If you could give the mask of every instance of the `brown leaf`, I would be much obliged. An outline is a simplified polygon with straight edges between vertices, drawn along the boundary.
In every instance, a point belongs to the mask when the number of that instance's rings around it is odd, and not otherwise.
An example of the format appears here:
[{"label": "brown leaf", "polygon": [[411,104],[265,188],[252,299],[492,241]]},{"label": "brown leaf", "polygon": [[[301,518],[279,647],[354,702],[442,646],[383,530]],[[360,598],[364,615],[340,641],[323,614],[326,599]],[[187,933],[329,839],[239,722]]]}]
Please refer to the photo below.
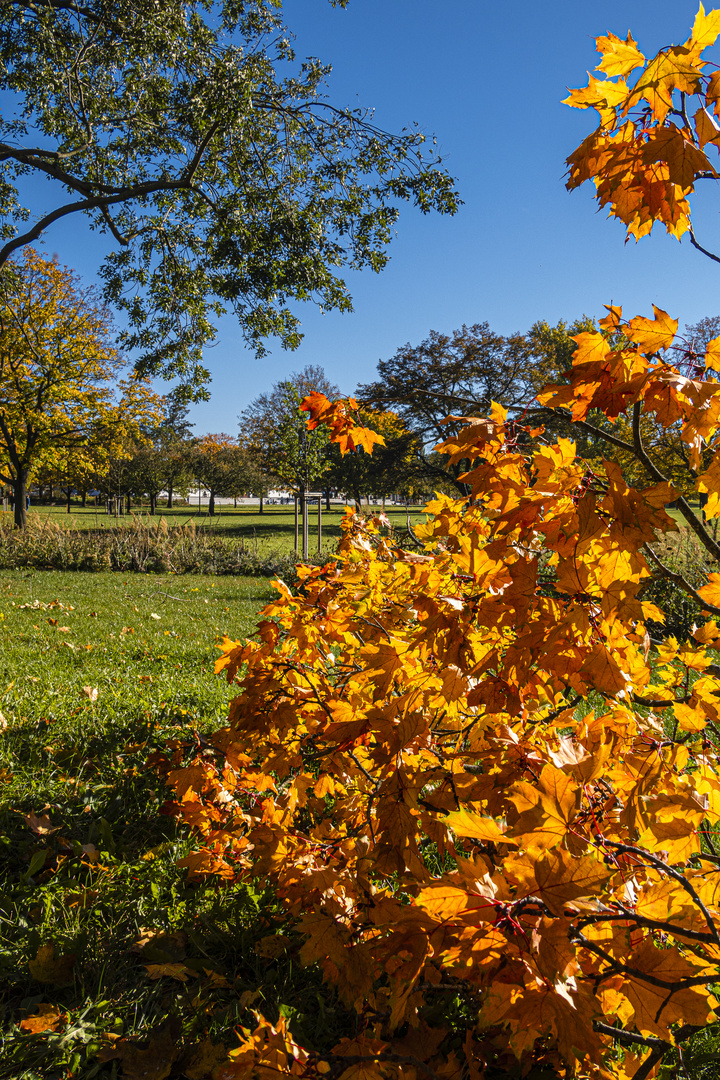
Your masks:
[{"label": "brown leaf", "polygon": [[187,1080],[205,1080],[210,1078],[214,1069],[227,1059],[227,1049],[223,1043],[213,1044],[210,1039],[206,1038],[190,1050],[183,1066],[183,1073]]},{"label": "brown leaf", "polygon": [[171,1017],[150,1033],[147,1039],[140,1041],[124,1038],[117,1041],[113,1047],[101,1052],[98,1056],[103,1060],[119,1059],[121,1063],[123,1080],[166,1080],[172,1071],[175,1061],[179,1058],[181,1051],[180,1045],[181,1023],[177,1018]]},{"label": "brown leaf", "polygon": [[72,954],[55,955],[55,947],[53,943],[39,946],[36,957],[28,962],[31,975],[36,981],[61,986],[68,985],[73,979],[73,972],[76,956]]},{"label": "brown leaf", "polygon": [[88,686],[83,686],[82,692],[92,703],[96,702],[98,697],[98,689],[94,687]]},{"label": "brown leaf", "polygon": [[38,836],[47,836],[58,831],[62,826],[53,827],[47,814],[44,813],[39,816],[32,812],[23,818],[30,829]]},{"label": "brown leaf", "polygon": [[187,982],[188,975],[195,974],[182,963],[166,963],[164,964],[149,964],[145,965],[147,971],[151,980],[157,980],[164,977],[169,977],[181,982]]}]

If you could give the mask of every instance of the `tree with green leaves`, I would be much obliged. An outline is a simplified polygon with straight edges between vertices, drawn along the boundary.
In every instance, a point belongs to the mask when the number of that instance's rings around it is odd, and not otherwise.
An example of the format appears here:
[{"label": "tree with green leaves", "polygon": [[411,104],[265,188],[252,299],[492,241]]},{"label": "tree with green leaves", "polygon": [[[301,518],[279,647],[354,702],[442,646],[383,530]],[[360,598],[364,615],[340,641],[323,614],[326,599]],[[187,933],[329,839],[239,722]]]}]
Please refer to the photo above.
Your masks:
[{"label": "tree with green leaves", "polygon": [[[333,105],[325,96],[330,67],[313,58],[297,64],[279,0],[92,0],[79,4],[55,0],[7,0],[0,29],[0,88],[6,99],[0,124],[0,265],[64,218],[86,217],[89,227],[107,236],[111,249],[102,267],[106,298],[127,315],[121,345],[136,352],[141,373],[181,377],[188,393],[200,395],[208,374],[202,363],[203,347],[215,335],[214,320],[227,310],[234,313],[250,346],[262,354],[266,337],[276,335],[287,348],[301,340],[294,301],[314,301],[324,309],[351,310],[351,297],[337,267],[383,269],[400,202],[409,201],[425,212],[455,213],[459,202],[453,183],[419,128],[392,134],[377,126],[368,110]],[[41,208],[37,205],[39,177],[46,181]]]},{"label": "tree with green leaves", "polygon": [[339,389],[330,383],[321,367],[310,365],[275,384],[271,391],[256,398],[239,416],[241,441],[254,455],[265,474],[275,476],[279,483],[300,497],[330,470],[330,443],[326,430],[321,427],[309,432],[305,415],[300,409],[300,403],[310,392],[317,391],[331,398],[339,396]]}]

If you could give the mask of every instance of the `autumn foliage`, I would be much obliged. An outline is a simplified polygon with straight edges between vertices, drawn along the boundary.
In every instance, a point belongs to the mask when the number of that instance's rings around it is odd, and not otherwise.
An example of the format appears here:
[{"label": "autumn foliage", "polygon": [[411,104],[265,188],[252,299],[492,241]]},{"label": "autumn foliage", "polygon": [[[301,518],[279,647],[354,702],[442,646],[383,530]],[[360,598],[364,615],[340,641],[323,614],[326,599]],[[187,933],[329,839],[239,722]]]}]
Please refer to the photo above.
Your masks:
[{"label": "autumn foliage", "polygon": [[588,180],[595,182],[597,201],[625,224],[628,235],[637,239],[649,233],[657,221],[679,239],[687,231],[697,246],[691,224],[689,199],[698,180],[719,178],[717,153],[720,149],[720,69],[704,55],[720,34],[720,9],[706,13],[701,3],[688,41],[665,48],[648,61],[629,32],[625,40],[611,33],[595,39],[602,58],[586,87],[572,90],[565,102],[572,107],[596,109],[601,123],[568,158],[570,189]]},{"label": "autumn foliage", "polygon": [[[282,1016],[276,1024],[262,1014],[214,1075],[219,1080],[280,1076],[350,1080],[481,1080],[546,1067],[560,1076],[646,1080],[716,1014],[712,985],[720,982],[720,728],[720,551],[712,525],[720,504],[720,338],[700,357],[685,346],[666,312],[627,319],[612,306],[597,329],[579,334],[571,373],[538,399],[605,443],[607,456],[584,462],[571,438],[551,439],[514,421],[496,404],[488,418],[469,418],[440,448],[451,462],[468,461],[466,498],[439,496],[427,508],[427,521],[402,544],[382,517],[347,516],[337,560],[321,568],[299,567],[299,590],[277,581],[278,597],[264,609],[255,639],[225,642],[216,668],[239,687],[226,725],[192,763],[169,771],[174,813],[198,835],[198,850],[183,861],[190,874],[269,881],[287,910],[282,934],[301,934],[300,962],[317,965],[357,1020],[355,1030],[329,1050],[302,1045]],[[704,149],[720,140],[708,111],[720,108],[720,75],[706,73],[700,53],[720,34],[720,13],[701,10],[689,42],[647,63],[632,39],[599,38],[604,78],[571,95],[571,104],[599,107],[602,125],[571,158],[571,184],[594,176],[600,198],[639,237],[658,219],[679,236],[688,226],[687,197],[697,176],[712,170]],[[649,636],[665,617],[643,594],[657,574],[691,596],[705,614],[688,641]],[[677,526],[677,517],[696,534],[715,570],[696,588],[663,563],[653,545]],[[315,397],[305,402],[311,424],[324,423],[345,447],[369,441],[355,431],[350,405]],[[672,486],[643,435],[659,428],[676,433],[687,462],[686,484]],[[675,111],[674,92],[703,97],[692,119]],[[631,459],[653,483],[630,487],[619,462]],[[695,510],[682,490],[702,496],[704,511]]]},{"label": "autumn foliage", "polygon": [[[299,570],[302,586],[296,594],[279,581],[277,600],[264,609],[256,640],[225,641],[217,669],[239,685],[227,725],[211,741],[215,752],[169,773],[176,813],[202,838],[198,851],[184,861],[190,873],[270,880],[287,907],[288,921],[304,935],[301,962],[316,963],[358,1018],[358,1034],[322,1056],[264,1017],[217,1073],[218,1080],[265,1075],[261,1067],[296,1076],[477,1078],[541,1062],[568,1076],[648,1077],[666,1052],[713,1018],[716,1002],[709,985],[720,980],[720,861],[711,837],[720,809],[717,732],[720,715],[719,625],[711,618],[687,642],[650,640],[645,623],[664,616],[641,596],[655,565],[652,547],[657,535],[677,527],[665,508],[678,494],[663,478],[645,490],[629,488],[611,459],[593,473],[567,438],[551,443],[512,424],[499,406],[488,419],[470,419],[442,452],[470,460],[471,499],[436,498],[411,550],[389,535],[382,518],[347,517],[337,563]],[[679,426],[712,516],[719,513],[720,384],[713,378],[691,380],[670,364],[677,325],[664,313],[627,320],[613,307],[598,331],[579,335],[571,379],[542,395],[545,405],[570,408],[574,416],[632,414]],[[695,593],[708,613],[720,614],[720,572]],[[712,538],[684,499],[681,510],[711,545]],[[453,1021],[437,1006],[457,1000]],[[638,433],[635,454],[647,456]]]}]

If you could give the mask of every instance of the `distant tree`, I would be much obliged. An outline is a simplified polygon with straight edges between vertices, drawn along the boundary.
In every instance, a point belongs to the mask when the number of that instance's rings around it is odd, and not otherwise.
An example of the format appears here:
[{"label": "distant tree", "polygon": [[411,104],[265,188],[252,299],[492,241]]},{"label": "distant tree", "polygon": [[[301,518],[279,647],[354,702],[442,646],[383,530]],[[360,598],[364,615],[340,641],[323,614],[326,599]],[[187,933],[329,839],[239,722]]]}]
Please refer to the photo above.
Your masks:
[{"label": "distant tree", "polygon": [[464,485],[456,479],[466,468],[461,461],[449,467],[431,457],[429,451],[460,425],[445,423],[447,416],[485,415],[493,400],[519,411],[532,398],[535,383],[528,377],[532,367],[532,346],[524,335],[518,334],[506,338],[491,331],[488,322],[461,327],[450,335],[433,332],[417,346],[406,344],[390,358],[378,362],[378,380],[358,387],[357,398],[370,408],[392,410],[420,437],[417,446],[418,465],[428,479],[446,480],[449,472],[456,487],[464,491]]},{"label": "distant tree", "polygon": [[267,335],[278,335],[287,348],[301,340],[293,301],[315,301],[325,309],[350,310],[351,298],[337,267],[383,269],[400,202],[411,201],[424,212],[454,213],[459,202],[451,179],[441,167],[432,143],[416,128],[389,135],[363,109],[338,107],[325,100],[325,83],[331,69],[313,58],[296,65],[279,0],[221,3],[217,0],[87,0],[79,4],[45,0],[7,0],[0,25],[0,86],[4,100],[0,131],[0,211],[4,218],[0,264],[63,218],[83,217],[115,246],[102,267],[106,297],[128,315],[122,344],[139,351],[141,372],[183,376],[188,392],[200,392],[208,374],[202,363],[202,348],[214,335],[213,321],[228,308],[235,314],[247,340],[261,354]]},{"label": "distant tree", "polygon": [[193,441],[188,450],[188,462],[201,488],[207,488],[209,493],[208,515],[212,517],[215,513],[215,500],[218,496],[235,497],[247,488],[252,471],[247,454],[239,444],[237,439],[224,433],[206,435]]},{"label": "distant tree", "polygon": [[[172,508],[175,489],[187,490],[192,479],[189,468],[187,451],[192,435],[193,423],[188,420],[189,410],[181,395],[175,390],[163,398],[161,422],[150,432],[154,452],[158,459],[154,468],[164,473],[163,481],[157,489],[157,493],[164,488],[167,492],[167,508]],[[151,513],[154,512],[154,504],[151,498]]]},{"label": "distant tree", "polygon": [[26,527],[26,492],[32,468],[41,464],[58,472],[72,460],[74,472],[96,462],[120,440],[135,433],[143,417],[149,420],[154,397],[141,381],[130,381],[117,388],[122,365],[112,341],[110,315],[93,290],[82,286],[75,273],[27,248],[20,258],[0,270],[0,478],[13,489],[15,526]]},{"label": "distant tree", "polygon": [[411,485],[417,473],[416,464],[418,436],[407,428],[405,424],[394,412],[364,409],[360,409],[359,417],[363,424],[383,436],[386,443],[374,446],[372,455],[360,447],[343,455],[336,444],[331,445],[329,456],[330,464],[329,480],[338,490],[351,497],[359,513],[361,506],[361,500],[371,495],[384,497]]},{"label": "distant tree", "polygon": [[300,402],[315,389],[333,400],[341,395],[339,389],[330,383],[321,367],[310,365],[275,384],[271,391],[256,398],[240,415],[240,436],[243,443],[253,454],[262,471],[277,478],[279,482],[301,497],[317,481],[330,471],[329,436],[323,426],[308,432],[307,415],[299,410]]}]

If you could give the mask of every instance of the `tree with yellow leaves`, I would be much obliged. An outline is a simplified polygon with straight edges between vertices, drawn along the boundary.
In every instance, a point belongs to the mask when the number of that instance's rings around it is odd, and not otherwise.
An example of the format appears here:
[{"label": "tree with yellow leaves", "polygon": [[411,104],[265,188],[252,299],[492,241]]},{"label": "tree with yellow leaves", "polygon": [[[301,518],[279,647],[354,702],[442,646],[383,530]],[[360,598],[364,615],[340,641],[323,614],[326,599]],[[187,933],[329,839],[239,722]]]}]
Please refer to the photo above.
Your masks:
[{"label": "tree with yellow leaves", "polygon": [[129,380],[115,389],[123,366],[111,339],[112,329],[108,313],[91,289],[85,288],[71,271],[27,248],[21,257],[0,272],[0,478],[13,489],[15,527],[26,527],[26,496],[32,469],[40,463],[63,474],[71,461],[76,472],[94,467],[125,438],[140,435],[140,421],[152,418],[159,399],[143,381]]}]

